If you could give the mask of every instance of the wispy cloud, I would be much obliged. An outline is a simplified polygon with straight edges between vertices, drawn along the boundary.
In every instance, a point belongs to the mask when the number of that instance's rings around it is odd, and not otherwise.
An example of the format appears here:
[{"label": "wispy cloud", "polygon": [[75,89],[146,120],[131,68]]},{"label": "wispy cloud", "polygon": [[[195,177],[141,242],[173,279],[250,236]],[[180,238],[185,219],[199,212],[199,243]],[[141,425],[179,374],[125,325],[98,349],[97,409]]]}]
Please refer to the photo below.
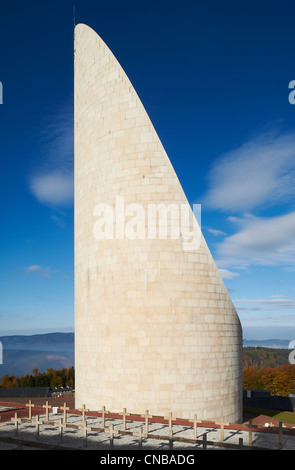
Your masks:
[{"label": "wispy cloud", "polygon": [[223,231],[218,229],[214,229],[212,228],[206,227],[206,230],[213,235],[217,237],[226,235],[227,234]]},{"label": "wispy cloud", "polygon": [[6,313],[2,314],[1,312],[0,317],[0,318],[5,319],[9,318],[10,319],[16,319],[30,320],[35,318],[36,317],[32,316],[29,317],[23,314],[17,313],[12,314]]},{"label": "wispy cloud", "polygon": [[40,202],[45,204],[58,206],[63,205],[67,205],[72,202],[73,196],[73,181],[72,176],[56,172],[51,172],[53,173],[35,175],[31,181],[31,191]]},{"label": "wispy cloud", "polygon": [[223,268],[219,268],[219,271],[223,279],[231,279],[235,277],[239,276],[239,273],[236,273],[229,270]]},{"label": "wispy cloud", "polygon": [[61,228],[65,228],[66,226],[65,220],[61,217],[56,215],[57,214],[53,214],[51,217],[51,218],[56,224],[57,225]]},{"label": "wispy cloud", "polygon": [[272,217],[257,217],[249,215],[233,220],[238,225],[236,233],[223,239],[217,246],[216,250],[218,259],[218,265],[223,268],[231,266],[248,265],[289,266],[295,265],[295,211],[283,215]]},{"label": "wispy cloud", "polygon": [[36,273],[41,277],[46,278],[50,278],[52,275],[52,273],[55,273],[59,271],[53,270],[49,267],[43,267],[39,265],[31,265],[26,268],[26,272],[29,273]]},{"label": "wispy cloud", "polygon": [[260,311],[260,310],[267,311],[273,311],[289,309],[295,310],[295,299],[282,298],[284,297],[280,296],[277,298],[259,299],[237,299],[234,301],[235,305],[239,310]]},{"label": "wispy cloud", "polygon": [[203,200],[208,208],[226,211],[249,211],[265,205],[271,206],[295,200],[295,133],[281,134],[270,132],[254,138],[235,149],[219,157],[209,173],[208,178],[209,188]]},{"label": "wispy cloud", "polygon": [[45,119],[45,123],[40,135],[40,156],[36,165],[29,175],[29,188],[31,192],[37,199],[40,203],[54,207],[60,207],[72,205],[73,199],[73,191],[74,187],[73,172],[73,158],[74,148],[73,143],[74,139],[73,134],[73,111],[71,103],[66,103],[55,113],[49,113]]}]

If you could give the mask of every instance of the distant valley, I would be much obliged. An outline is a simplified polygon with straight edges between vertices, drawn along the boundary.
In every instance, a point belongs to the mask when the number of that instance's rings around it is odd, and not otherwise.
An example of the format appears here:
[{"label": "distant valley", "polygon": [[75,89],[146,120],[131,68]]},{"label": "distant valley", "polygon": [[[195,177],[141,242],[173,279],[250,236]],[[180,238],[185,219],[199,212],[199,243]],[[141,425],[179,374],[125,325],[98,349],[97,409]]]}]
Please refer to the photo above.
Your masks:
[{"label": "distant valley", "polygon": [[0,379],[6,374],[17,377],[22,375],[31,374],[34,368],[38,368],[38,372],[44,372],[49,368],[56,369],[69,368],[74,366],[74,333],[61,333],[57,332],[53,333],[32,335],[20,335],[4,336],[0,337],[3,348],[3,364],[0,364]]},{"label": "distant valley", "polygon": [[249,346],[250,347],[264,347],[278,349],[288,349],[289,345],[289,344],[291,340],[271,339],[263,340],[249,340],[245,339],[243,342],[243,346],[245,347]]},{"label": "distant valley", "polygon": [[[28,335],[18,335],[4,336],[0,337],[3,348],[3,364],[0,364],[0,381],[4,374],[18,377],[28,374],[32,374],[33,368],[38,368],[38,372],[45,372],[49,368],[55,369],[69,368],[74,366],[74,333],[67,333],[55,332],[55,333]],[[287,349],[289,344],[289,340],[272,339],[266,340],[246,340],[242,343],[244,347],[263,347],[279,349]]]}]

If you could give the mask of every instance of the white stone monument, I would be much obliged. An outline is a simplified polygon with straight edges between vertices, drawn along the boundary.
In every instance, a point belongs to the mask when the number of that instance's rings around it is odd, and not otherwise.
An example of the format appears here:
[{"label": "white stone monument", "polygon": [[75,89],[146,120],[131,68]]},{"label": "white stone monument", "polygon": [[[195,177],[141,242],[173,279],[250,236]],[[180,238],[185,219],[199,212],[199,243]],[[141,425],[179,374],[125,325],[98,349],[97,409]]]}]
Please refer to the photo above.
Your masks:
[{"label": "white stone monument", "polygon": [[242,332],[238,316],[170,161],[148,116],[137,94],[121,66],[101,38],[90,27],[79,23],[75,28],[75,257],[75,389],[76,409],[84,404],[92,411],[104,405],[111,411],[119,411],[126,407],[131,413],[144,413],[147,408],[153,414],[166,415],[171,411],[175,417],[217,419],[223,417],[226,421],[237,422],[242,416]]}]

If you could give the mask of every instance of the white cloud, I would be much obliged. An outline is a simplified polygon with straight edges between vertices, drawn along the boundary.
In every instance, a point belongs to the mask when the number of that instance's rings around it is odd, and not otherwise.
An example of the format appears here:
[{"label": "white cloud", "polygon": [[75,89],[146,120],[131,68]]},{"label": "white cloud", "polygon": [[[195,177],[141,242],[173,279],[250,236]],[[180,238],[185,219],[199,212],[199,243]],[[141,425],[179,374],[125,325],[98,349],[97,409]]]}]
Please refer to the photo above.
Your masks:
[{"label": "white cloud", "polygon": [[61,228],[66,228],[66,223],[63,217],[62,216],[58,216],[55,214],[54,213],[51,217],[51,218],[56,224],[57,225]]},{"label": "white cloud", "polygon": [[206,228],[208,232],[212,234],[217,237],[220,236],[225,235],[227,234],[223,231],[218,229],[208,228]]},{"label": "white cloud", "polygon": [[46,278],[50,278],[52,273],[56,272],[58,271],[52,271],[50,267],[43,267],[39,265],[31,265],[26,268],[26,270],[28,273],[32,273],[34,272],[38,273],[41,277]]},{"label": "white cloud", "polygon": [[27,270],[29,272],[39,271],[41,268],[39,265],[32,265],[28,267]]},{"label": "white cloud", "polygon": [[280,216],[265,218],[263,217],[245,216],[234,221],[238,224],[238,231],[234,234],[225,238],[218,244],[216,249],[219,266],[225,267],[243,265],[261,265],[278,266],[276,265],[291,266],[295,264],[295,211]]},{"label": "white cloud", "polygon": [[39,162],[31,172],[29,179],[29,189],[39,202],[46,205],[58,207],[71,205],[73,201],[74,189],[73,164],[73,156],[74,150],[73,143],[74,139],[73,134],[73,116],[72,103],[64,104],[59,111],[48,115],[40,136],[40,155]]},{"label": "white cloud", "polygon": [[203,200],[208,208],[228,211],[248,211],[266,204],[274,206],[279,203],[295,200],[295,134],[290,133],[283,135],[269,133],[258,137],[221,156],[212,168],[208,175],[209,189]]},{"label": "white cloud", "polygon": [[74,184],[72,175],[70,175],[54,172],[50,173],[39,174],[33,177],[31,181],[30,188],[35,197],[42,203],[50,205],[55,205],[60,206],[67,205],[71,203],[73,199],[73,194]]},{"label": "white cloud", "polygon": [[219,268],[219,271],[223,279],[231,279],[237,276],[239,276],[239,273],[236,273],[223,268]]},{"label": "white cloud", "polygon": [[245,310],[254,311],[261,311],[259,310],[268,311],[273,311],[289,309],[295,310],[295,299],[282,298],[280,295],[278,298],[258,299],[235,299],[234,303],[236,307],[239,311]]}]

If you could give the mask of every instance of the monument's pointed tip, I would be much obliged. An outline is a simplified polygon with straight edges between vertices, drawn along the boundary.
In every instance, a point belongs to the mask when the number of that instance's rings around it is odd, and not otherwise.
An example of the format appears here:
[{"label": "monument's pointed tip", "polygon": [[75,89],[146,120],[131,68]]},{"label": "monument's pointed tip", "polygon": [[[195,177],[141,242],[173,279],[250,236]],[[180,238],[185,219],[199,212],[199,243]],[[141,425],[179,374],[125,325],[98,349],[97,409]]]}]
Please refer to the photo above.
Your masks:
[{"label": "monument's pointed tip", "polygon": [[91,27],[84,23],[78,23],[75,25],[75,29],[83,29],[83,28],[92,30],[93,31],[94,31]]},{"label": "monument's pointed tip", "polygon": [[79,23],[75,25],[74,30],[77,34],[78,33],[83,36],[83,35],[87,36],[87,34],[93,35],[93,37],[95,37],[99,39],[100,41],[104,42],[97,32],[91,27],[88,25],[84,23]]}]

